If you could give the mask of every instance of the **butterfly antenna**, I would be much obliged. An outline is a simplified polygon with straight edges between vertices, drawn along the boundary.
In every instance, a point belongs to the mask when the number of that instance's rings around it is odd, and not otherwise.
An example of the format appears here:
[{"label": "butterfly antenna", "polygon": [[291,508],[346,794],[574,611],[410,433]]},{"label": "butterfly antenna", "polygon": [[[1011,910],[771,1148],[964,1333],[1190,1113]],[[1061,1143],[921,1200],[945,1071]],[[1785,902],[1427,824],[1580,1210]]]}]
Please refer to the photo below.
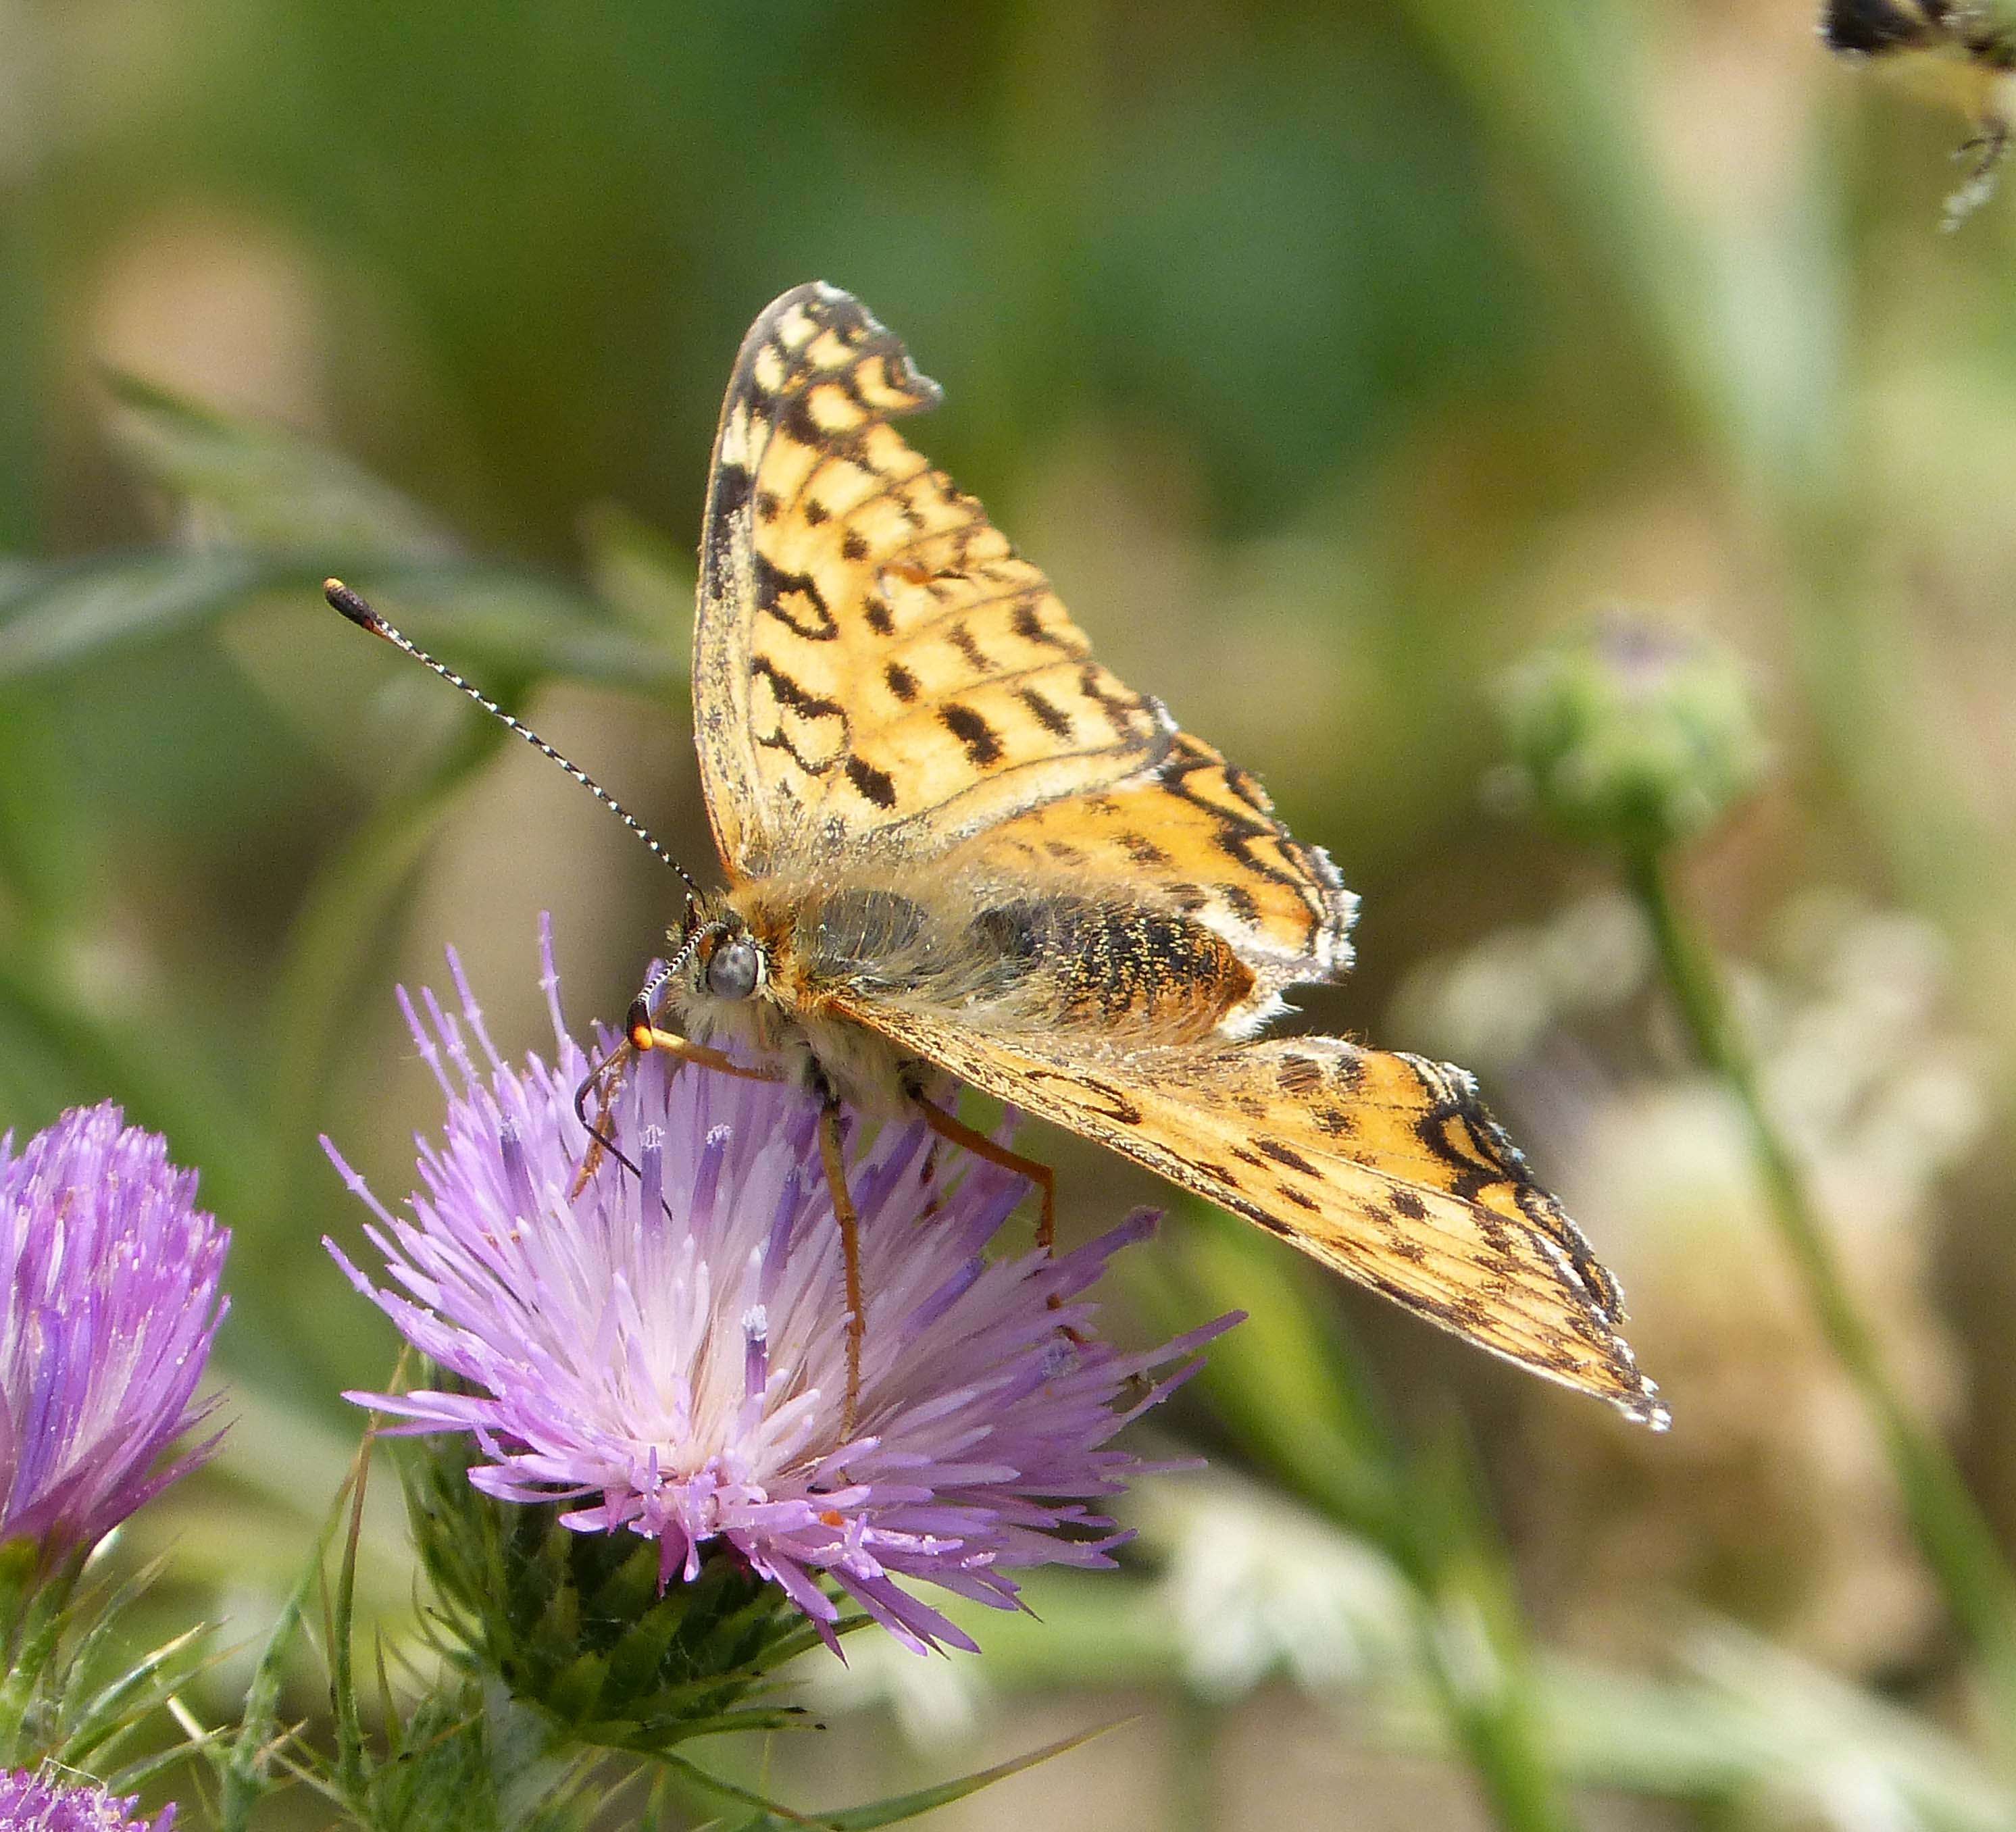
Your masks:
[{"label": "butterfly antenna", "polygon": [[659,992],[682,970],[701,940],[703,930],[693,923],[689,905],[687,938],[672,959],[657,966],[632,1002],[627,1028],[634,1034],[640,1020],[648,1028],[655,1012]]},{"label": "butterfly antenna", "polygon": [[688,872],[633,815],[574,762],[489,698],[469,681],[425,650],[376,612],[359,593],[333,577],[324,581],[323,590],[329,603],[358,627],[392,645],[453,686],[583,786],[640,840],[650,852],[681,879],[693,897],[700,895],[698,886]]}]

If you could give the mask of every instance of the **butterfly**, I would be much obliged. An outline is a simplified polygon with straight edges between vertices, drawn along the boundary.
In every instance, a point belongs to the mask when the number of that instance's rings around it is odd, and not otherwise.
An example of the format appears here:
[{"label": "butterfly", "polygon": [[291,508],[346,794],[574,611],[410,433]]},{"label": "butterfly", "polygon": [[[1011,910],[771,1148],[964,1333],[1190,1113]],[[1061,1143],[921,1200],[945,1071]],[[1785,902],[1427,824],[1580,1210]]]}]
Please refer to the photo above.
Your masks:
[{"label": "butterfly", "polygon": [[1943,95],[1974,122],[1973,133],[1956,154],[1968,164],[1967,178],[1946,206],[1946,227],[1953,229],[1990,195],[1996,172],[2008,149],[2012,132],[2011,103],[2016,87],[2016,26],[2003,0],[1823,0],[1819,31],[1830,49],[1849,58],[1880,60],[1916,74],[1921,88],[1934,96]]},{"label": "butterfly", "polygon": [[[938,1096],[945,1076],[1113,1150],[1472,1342],[1661,1429],[1669,1416],[1622,1337],[1619,1288],[1456,1068],[1327,1036],[1260,1037],[1293,985],[1336,979],[1349,966],[1355,899],[1324,853],[1291,837],[1256,781],[1102,667],[1046,578],[992,525],[981,505],[909,445],[893,423],[941,399],[899,341],[848,293],[816,283],[786,292],[756,319],[736,361],[715,444],[700,556],[692,679],[700,782],[726,887],[694,892],[628,1025],[629,1043],[732,1072],[796,1080],[822,1098],[821,1150],[841,1230],[855,1342],[873,1297],[859,1290],[841,1113],[920,1113],[942,1136],[1030,1175],[1042,1195],[1041,1240],[1053,1233],[1053,1174],[964,1123]],[[374,632],[412,647],[333,581],[331,600]]]}]

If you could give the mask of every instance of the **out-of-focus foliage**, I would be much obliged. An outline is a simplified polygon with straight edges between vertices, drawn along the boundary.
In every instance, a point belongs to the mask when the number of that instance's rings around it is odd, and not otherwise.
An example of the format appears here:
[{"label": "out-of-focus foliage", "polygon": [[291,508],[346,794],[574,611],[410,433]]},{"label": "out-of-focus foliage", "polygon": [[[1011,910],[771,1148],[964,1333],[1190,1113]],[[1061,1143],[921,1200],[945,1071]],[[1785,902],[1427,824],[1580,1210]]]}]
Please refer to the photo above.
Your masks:
[{"label": "out-of-focus foliage", "polygon": [[[1054,578],[1109,662],[1257,773],[1366,899],[1353,981],[1306,1001],[1321,1023],[1469,1060],[1634,1295],[1634,1334],[1677,1420],[1659,1441],[1260,1254],[1250,1275],[1203,1222],[1144,1312],[1240,1301],[1298,1365],[1228,1355],[1186,1416],[1226,1484],[1148,1499],[1136,1583],[1055,1582],[979,1661],[831,1674],[833,1734],[775,1752],[805,1798],[892,1794],[1133,1708],[1144,1722],[950,1812],[1114,1827],[1458,1824],[1477,1810],[1442,1749],[1458,1673],[1483,1686],[1472,1735],[1501,1731],[1476,1654],[1525,1646],[1503,1573],[1466,1563],[1470,1420],[1538,1642],[1502,1694],[1615,1824],[1989,1825],[2008,1804],[1967,1683],[1862,1420],[1801,1312],[1726,1107],[1679,1050],[1627,911],[1591,899],[1602,869],[1492,804],[1492,686],[1511,663],[1608,605],[1715,635],[1750,671],[1780,765],[1774,785],[1684,860],[1687,891],[1733,959],[1779,1111],[1910,1391],[1953,1436],[1997,1526],[2016,1529],[2016,1254],[2006,1225],[2016,1023],[2016,196],[1939,232],[1956,123],[1820,51],[1808,0],[1398,0],[1396,4],[684,4],[397,9],[346,0],[200,0],[142,8],[0,0],[0,1125],[108,1096],[166,1133],[238,1240],[221,1358],[236,1422],[222,1457],[131,1531],[135,1550],[173,1542],[170,1585],[250,1643],[294,1585],[351,1451],[338,1388],[382,1382],[391,1343],[316,1244],[357,1224],[313,1140],[333,1130],[381,1188],[402,1189],[430,1085],[399,1039],[391,989],[461,947],[507,1048],[537,1035],[534,920],[551,908],[576,1017],[621,1011],[675,901],[674,884],[569,783],[320,605],[319,580],[338,570],[591,769],[697,869],[708,860],[683,698],[691,556],[718,399],[742,329],[775,292],[816,275],[858,291],[947,387],[947,407],[913,430]],[[1075,1236],[1150,1189],[1096,1154],[1048,1136]],[[359,1571],[363,1614],[401,1620],[410,1582],[396,1522],[371,1512]],[[1320,1348],[1336,1326],[1399,1417],[1391,1433]],[[254,1657],[245,1650],[189,1697],[212,1720]]]}]

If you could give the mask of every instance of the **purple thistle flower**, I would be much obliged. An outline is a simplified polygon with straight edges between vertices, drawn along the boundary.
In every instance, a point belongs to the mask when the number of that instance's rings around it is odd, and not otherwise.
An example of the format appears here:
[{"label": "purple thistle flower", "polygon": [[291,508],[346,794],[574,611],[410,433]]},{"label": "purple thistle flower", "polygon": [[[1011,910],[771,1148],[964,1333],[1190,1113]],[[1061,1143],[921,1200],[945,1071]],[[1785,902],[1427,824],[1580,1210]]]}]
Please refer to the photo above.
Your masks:
[{"label": "purple thistle flower", "polygon": [[0,1771],[0,1827],[5,1832],[171,1832],[177,1809],[171,1804],[151,1821],[132,1817],[138,1796],[117,1797],[95,1785],[57,1786],[26,1770]]},{"label": "purple thistle flower", "polygon": [[160,1136],[124,1123],[121,1108],[110,1103],[68,1112],[14,1155],[11,1132],[0,1142],[0,1542],[27,1536],[59,1548],[91,1544],[210,1452],[214,1437],[164,1469],[154,1467],[169,1444],[208,1413],[192,1398],[226,1305],[217,1291],[229,1233],[194,1206],[196,1174],[172,1166]]},{"label": "purple thistle flower", "polygon": [[[1055,1262],[1037,1252],[989,1263],[982,1251],[1027,1190],[1023,1179],[958,1151],[934,1154],[923,1122],[891,1121],[849,1154],[868,1309],[858,1420],[842,1435],[847,1364],[841,1244],[815,1138],[817,1102],[799,1091],[643,1057],[614,1104],[610,1129],[641,1179],[607,1161],[579,1197],[571,1193],[587,1140],[573,1103],[588,1062],[562,1024],[548,929],[542,941],[558,1064],[502,1064],[452,953],[463,1021],[424,993],[425,1018],[401,995],[416,1041],[448,1099],[445,1140],[422,1143],[412,1220],[393,1216],[329,1147],[340,1172],[379,1218],[366,1231],[401,1292],[376,1287],[330,1244],[344,1270],[418,1350],[474,1391],[348,1395],[404,1420],[399,1432],[470,1431],[485,1458],[469,1477],[484,1493],[514,1502],[581,1501],[560,1520],[579,1532],[625,1529],[657,1540],[661,1585],[698,1575],[704,1549],[725,1546],[782,1589],[830,1641],[839,1611],[823,1578],[914,1649],[976,1644],[905,1586],[923,1582],[996,1607],[1017,1607],[1010,1568],[1049,1563],[1103,1567],[1126,1535],[1093,1506],[1150,1467],[1109,1440],[1193,1371],[1190,1353],[1237,1319],[1227,1316],[1157,1349],[1126,1355],[1086,1336],[1094,1307],[1082,1297],[1117,1250],[1152,1230],[1148,1212]],[[470,1056],[464,1024],[488,1065]]]}]

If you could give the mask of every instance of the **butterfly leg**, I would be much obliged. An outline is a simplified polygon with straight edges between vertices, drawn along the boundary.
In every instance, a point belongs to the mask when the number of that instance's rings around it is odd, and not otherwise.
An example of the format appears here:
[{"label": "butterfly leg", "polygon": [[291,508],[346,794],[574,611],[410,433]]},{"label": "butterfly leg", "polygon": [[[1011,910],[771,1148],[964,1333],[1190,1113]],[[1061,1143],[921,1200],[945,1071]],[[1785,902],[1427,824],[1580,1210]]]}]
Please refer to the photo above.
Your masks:
[{"label": "butterfly leg", "polygon": [[830,1096],[821,1110],[818,1133],[822,1158],[841,1240],[848,1312],[846,1323],[848,1385],[842,1423],[843,1436],[852,1435],[859,1402],[862,1350],[865,1335],[865,1302],[862,1289],[858,1214],[847,1187],[845,1158],[838,1103]]},{"label": "butterfly leg", "polygon": [[930,1190],[918,1218],[918,1226],[927,1225],[941,1212],[943,1204],[937,1186],[940,1150],[944,1142],[934,1134],[928,1143],[920,1173],[920,1183]]},{"label": "butterfly leg", "polygon": [[[1036,1236],[1038,1245],[1047,1256],[1055,1257],[1055,1173],[1053,1167],[1016,1153],[959,1120],[956,1114],[920,1094],[914,1098],[927,1124],[937,1136],[963,1147],[986,1161],[1021,1175],[1036,1186],[1039,1193],[1039,1212]],[[1066,1327],[1063,1334],[1082,1348],[1088,1341],[1075,1329]],[[1049,1308],[1061,1308],[1062,1299],[1053,1292],[1049,1301]]]},{"label": "butterfly leg", "polygon": [[[575,1092],[575,1110],[592,1143],[584,1156],[570,1194],[578,1198],[598,1172],[605,1157],[613,1155],[630,1168],[608,1132],[610,1112],[634,1049],[628,1042],[617,1048],[592,1068]],[[599,1089],[595,1119],[591,1124],[587,1115],[587,1100],[590,1089]]]},{"label": "butterfly leg", "polygon": [[[637,1169],[616,1149],[608,1133],[609,1115],[630,1060],[650,1049],[661,1050],[681,1060],[694,1062],[716,1071],[746,1078],[773,1082],[784,1078],[779,1071],[747,1067],[715,1050],[654,1025],[640,1000],[633,1006],[626,1029],[626,1040],[593,1069],[576,1092],[575,1110],[592,1140],[571,1193],[578,1197],[598,1169],[604,1155],[613,1155],[635,1175]],[[589,1089],[602,1083],[594,1124],[589,1123],[585,1109]]]},{"label": "butterfly leg", "polygon": [[940,1137],[961,1146],[987,1161],[1021,1175],[1038,1188],[1040,1205],[1036,1236],[1038,1245],[1047,1253],[1055,1253],[1055,1172],[1050,1166],[1018,1154],[959,1120],[954,1113],[919,1095],[916,1103],[928,1127]]},{"label": "butterfly leg", "polygon": [[737,1062],[724,1053],[645,1021],[634,1022],[629,1030],[630,1047],[639,1053],[651,1049],[661,1050],[679,1060],[745,1079],[776,1083],[787,1078],[779,1069],[751,1067]]}]

